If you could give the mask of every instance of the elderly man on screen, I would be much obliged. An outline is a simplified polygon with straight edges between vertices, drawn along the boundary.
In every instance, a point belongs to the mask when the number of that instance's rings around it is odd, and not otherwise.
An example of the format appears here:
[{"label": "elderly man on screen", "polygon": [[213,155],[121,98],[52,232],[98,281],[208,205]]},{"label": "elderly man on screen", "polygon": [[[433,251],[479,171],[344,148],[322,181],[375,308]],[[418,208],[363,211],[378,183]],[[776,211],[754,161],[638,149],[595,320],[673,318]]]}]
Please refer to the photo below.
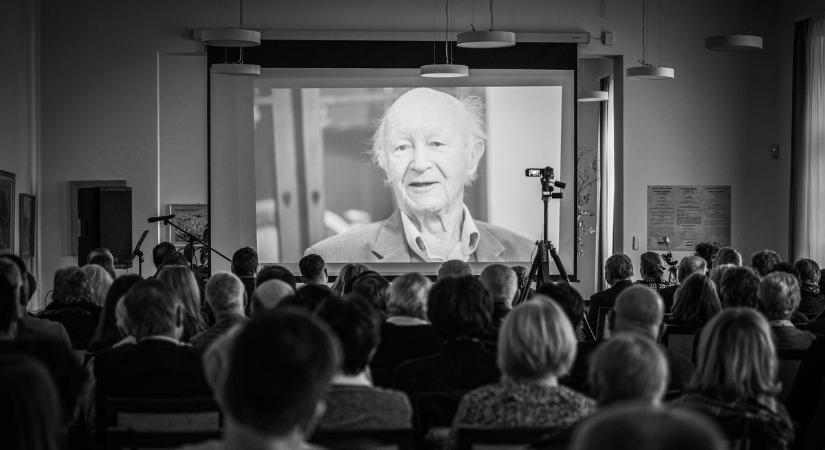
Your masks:
[{"label": "elderly man on screen", "polygon": [[370,223],[326,239],[309,248],[306,252],[320,255],[328,262],[439,262],[455,259],[465,261],[528,261],[534,242],[503,228],[474,220],[463,201],[464,188],[475,179],[479,162],[485,150],[482,107],[477,97],[460,100],[448,94],[428,88],[415,88],[403,94],[387,109],[374,136],[372,152],[373,159],[385,172],[399,207],[389,218],[381,222]]}]

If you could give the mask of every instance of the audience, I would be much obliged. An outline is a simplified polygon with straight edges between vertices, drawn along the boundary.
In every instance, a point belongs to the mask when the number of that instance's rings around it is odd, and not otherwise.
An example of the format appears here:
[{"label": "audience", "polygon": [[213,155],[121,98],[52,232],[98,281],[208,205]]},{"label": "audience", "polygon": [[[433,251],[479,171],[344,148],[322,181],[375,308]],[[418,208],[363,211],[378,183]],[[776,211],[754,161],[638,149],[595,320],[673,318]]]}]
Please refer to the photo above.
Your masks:
[{"label": "audience", "polygon": [[244,291],[245,295],[243,303],[244,312],[248,313],[249,307],[249,302],[256,287],[256,275],[259,261],[257,251],[253,248],[248,246],[239,249],[233,254],[231,262],[231,272],[240,279],[244,287]]},{"label": "audience", "polygon": [[299,262],[299,268],[302,278],[303,283],[307,285],[327,285],[328,279],[327,269],[324,261],[321,256],[314,254],[310,254],[301,258]]},{"label": "audience", "polygon": [[183,333],[180,339],[184,342],[189,342],[193,336],[205,330],[207,326],[201,311],[202,307],[200,289],[194,274],[188,266],[182,265],[166,264],[156,278],[166,284],[176,295],[181,302],[183,314]]},{"label": "audience", "polygon": [[102,267],[113,281],[117,276],[115,270],[115,261],[114,256],[108,248],[103,247],[99,247],[90,251],[87,257],[87,265],[96,265]]},{"label": "audience", "polygon": [[371,364],[371,368],[374,384],[381,386],[391,386],[397,368],[404,361],[434,354],[440,349],[442,342],[432,325],[427,320],[426,302],[431,285],[429,278],[417,273],[409,273],[396,278],[390,285],[387,309],[389,316],[380,329],[380,343]]},{"label": "audience", "polygon": [[177,250],[173,243],[167,242],[162,242],[153,247],[152,253],[152,257],[153,263],[156,268],[156,274],[149,278],[155,278],[163,267],[165,260],[168,254],[176,253]]},{"label": "audience", "polygon": [[699,273],[695,273],[686,278],[676,292],[672,315],[668,323],[679,325],[688,325],[703,326],[715,315],[721,311],[721,303],[717,294],[716,287],[708,276]]},{"label": "audience", "polygon": [[92,301],[97,305],[103,307],[105,302],[106,296],[110,287],[113,283],[113,279],[102,266],[91,264],[81,267],[81,269],[85,274],[92,293]]},{"label": "audience", "polygon": [[447,260],[439,268],[437,274],[437,280],[441,280],[449,277],[460,276],[473,276],[472,270],[468,263],[460,260]]},{"label": "audience", "polygon": [[44,366],[33,358],[23,355],[1,355],[0,360],[0,432],[2,436],[3,448],[9,450],[60,450],[63,438],[57,390],[50,375]]},{"label": "audience", "polygon": [[537,297],[515,308],[504,321],[500,331],[498,345],[498,363],[503,375],[502,380],[498,383],[485,386],[470,392],[462,398],[453,423],[453,434],[458,427],[468,426],[505,427],[568,427],[591,414],[595,408],[595,401],[566,387],[559,385],[558,378],[566,374],[575,359],[576,351],[576,339],[569,321],[560,307],[552,299]]},{"label": "audience", "polygon": [[719,291],[721,285],[721,281],[724,276],[728,270],[735,267],[739,267],[739,265],[729,264],[716,264],[710,271],[708,275],[716,287],[721,301],[721,295]]},{"label": "audience", "polygon": [[755,308],[757,301],[757,292],[760,280],[756,273],[752,269],[745,267],[734,267],[725,271],[725,272],[718,287],[719,295],[723,308],[736,307],[750,307]]},{"label": "audience", "polygon": [[777,252],[769,249],[764,249],[751,254],[751,266],[761,278],[774,270],[774,266],[782,262],[780,257]]},{"label": "audience", "polygon": [[387,429],[412,428],[412,415],[409,401],[403,392],[374,387],[370,379],[368,366],[371,358],[379,342],[379,315],[365,299],[356,294],[352,294],[345,299],[329,299],[318,312],[318,316],[329,325],[340,342],[343,352],[343,362],[340,369],[333,378],[331,388],[324,397],[327,405],[327,410],[319,424],[320,430]]},{"label": "audience", "polygon": [[660,290],[659,293],[662,297],[665,307],[665,313],[671,313],[673,306],[675,293],[681,283],[691,275],[697,273],[706,274],[706,261],[702,258],[698,256],[688,256],[681,259],[677,267],[677,284]]},{"label": "audience", "polygon": [[389,298],[389,291],[390,283],[387,279],[376,272],[372,271],[367,271],[355,277],[352,281],[351,293],[358,294],[367,300],[379,313],[382,319],[385,319],[387,315],[387,305]]},{"label": "audience", "polygon": [[640,274],[642,279],[636,282],[636,284],[645,286],[653,290],[657,293],[662,290],[675,284],[663,278],[666,270],[664,262],[660,254],[656,252],[649,251],[642,254],[640,258]]},{"label": "audience", "polygon": [[281,299],[277,307],[295,307],[303,310],[306,312],[314,315],[327,299],[331,297],[338,297],[325,286],[313,285],[304,285],[295,292],[294,295],[284,295]]},{"label": "audience", "polygon": [[264,266],[257,272],[256,283],[256,287],[270,280],[279,280],[284,282],[290,286],[294,292],[297,288],[297,281],[294,275],[286,268],[280,265],[274,264],[269,264]]},{"label": "audience", "polygon": [[86,350],[96,328],[102,308],[93,302],[93,294],[89,286],[86,274],[79,268],[74,266],[56,270],[54,277],[52,300],[41,313],[39,317],[61,323],[65,328],[71,340],[73,348],[77,350]]},{"label": "audience", "polygon": [[514,271],[505,265],[499,264],[491,264],[484,269],[481,273],[479,279],[489,293],[493,303],[492,324],[492,330],[498,330],[504,319],[512,308],[518,290],[517,277]]},{"label": "audience", "polygon": [[821,277],[821,270],[818,264],[812,259],[798,259],[794,266],[800,275],[800,291],[801,297],[798,311],[806,316],[807,320],[815,320],[825,309],[825,297],[820,290],[819,284]]},{"label": "audience", "polygon": [[121,329],[117,327],[116,312],[116,308],[119,302],[127,293],[136,282],[143,280],[138,274],[127,274],[120,277],[114,281],[108,291],[103,305],[103,309],[96,329],[89,346],[88,351],[94,353],[111,347],[120,341],[125,337],[122,333]]},{"label": "audience", "polygon": [[742,266],[742,257],[739,251],[733,248],[729,247],[721,247],[717,253],[713,261],[712,269],[717,267],[721,265],[730,264],[736,266]]},{"label": "audience", "polygon": [[568,318],[578,339],[576,357],[573,365],[568,374],[560,379],[561,384],[581,392],[588,392],[588,359],[596,344],[591,324],[583,331],[581,326],[584,316],[584,302],[579,292],[567,283],[560,282],[558,283],[546,283],[538,288],[537,294],[553,299],[561,307]]},{"label": "audience", "polygon": [[[697,354],[697,367],[687,388],[688,393],[673,402],[676,406],[689,408],[705,414],[714,420],[724,429],[728,429],[729,439],[749,438],[765,449],[789,449],[794,437],[794,429],[785,407],[776,398],[781,389],[776,377],[778,364],[775,347],[772,341],[768,323],[760,313],[751,308],[729,308],[714,317],[701,333]],[[744,418],[750,421],[749,436],[737,435],[740,431],[724,425],[734,423]]]},{"label": "audience", "polygon": [[600,345],[590,356],[589,383],[600,408],[621,402],[636,402],[658,407],[667,389],[669,373],[667,359],[659,346],[646,336],[630,333],[615,335]]},{"label": "audience", "polygon": [[322,398],[339,363],[339,348],[327,325],[314,318],[292,312],[278,311],[255,316],[237,336],[237,344],[231,357],[227,381],[216,392],[226,416],[222,443],[210,442],[186,448],[190,450],[240,450],[263,449],[300,450],[308,448],[306,441],[312,434],[314,426],[324,413],[325,405]]},{"label": "audience", "polygon": [[595,328],[598,324],[598,311],[600,307],[609,308],[613,308],[617,296],[625,289],[633,285],[633,266],[629,257],[623,254],[616,254],[609,257],[605,263],[605,280],[610,287],[600,292],[593,294],[590,298],[590,302],[588,320],[591,326]]},{"label": "audience", "polygon": [[809,348],[814,338],[812,333],[797,329],[790,320],[800,301],[800,292],[798,282],[792,275],[782,272],[775,272],[767,275],[759,283],[757,295],[757,308],[769,322],[774,344],[777,350],[805,350]]},{"label": "audience", "polygon": [[369,269],[365,264],[349,263],[341,267],[331,288],[334,293],[339,296],[344,296],[350,293],[351,289],[351,283],[354,278],[363,273],[369,271]]},{"label": "audience", "polygon": [[236,325],[245,321],[244,308],[245,286],[239,277],[229,272],[217,272],[211,276],[206,286],[205,293],[206,300],[215,316],[216,322],[204,331],[192,337],[191,344],[196,348],[202,351],[209,347],[216,339],[227,332]]},{"label": "audience", "polygon": [[716,257],[719,251],[719,247],[717,243],[700,242],[695,245],[695,257],[699,257],[705,261],[708,269],[712,269],[714,265]]}]

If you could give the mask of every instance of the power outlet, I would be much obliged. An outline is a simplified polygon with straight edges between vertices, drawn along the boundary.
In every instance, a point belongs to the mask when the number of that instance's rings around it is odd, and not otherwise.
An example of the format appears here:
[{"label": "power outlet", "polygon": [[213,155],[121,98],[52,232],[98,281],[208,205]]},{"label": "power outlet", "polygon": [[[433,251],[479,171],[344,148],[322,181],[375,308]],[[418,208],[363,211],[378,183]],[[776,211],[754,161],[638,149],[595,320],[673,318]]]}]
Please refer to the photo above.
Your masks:
[{"label": "power outlet", "polygon": [[608,31],[604,31],[602,34],[602,41],[603,45],[609,46],[614,45],[614,35],[612,32]]}]

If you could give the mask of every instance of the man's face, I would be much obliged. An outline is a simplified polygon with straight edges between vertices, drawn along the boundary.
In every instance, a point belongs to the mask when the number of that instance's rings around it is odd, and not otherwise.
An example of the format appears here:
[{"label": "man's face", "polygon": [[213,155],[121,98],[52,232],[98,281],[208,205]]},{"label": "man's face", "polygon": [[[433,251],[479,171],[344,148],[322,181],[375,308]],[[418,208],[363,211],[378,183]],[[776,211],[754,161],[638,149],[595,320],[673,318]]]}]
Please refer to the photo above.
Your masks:
[{"label": "man's face", "polygon": [[428,89],[416,89],[405,94],[397,100],[387,118],[383,157],[388,178],[401,208],[410,213],[418,215],[436,214],[445,210],[448,206],[460,204],[463,200],[463,190],[475,171],[484,147],[481,141],[469,142],[467,114],[462,111],[463,106],[449,95]]}]

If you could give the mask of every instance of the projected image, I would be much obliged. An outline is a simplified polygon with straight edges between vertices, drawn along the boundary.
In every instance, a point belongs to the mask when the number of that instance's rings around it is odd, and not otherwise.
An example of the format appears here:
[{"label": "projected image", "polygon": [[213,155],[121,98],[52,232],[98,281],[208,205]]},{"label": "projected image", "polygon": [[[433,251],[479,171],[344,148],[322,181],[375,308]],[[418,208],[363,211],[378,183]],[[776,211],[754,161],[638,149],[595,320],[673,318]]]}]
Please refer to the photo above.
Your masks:
[{"label": "projected image", "polygon": [[[541,233],[542,213],[538,180],[524,176],[524,168],[552,166],[560,179],[562,87],[558,86],[515,86],[436,88],[275,88],[255,86],[255,171],[258,250],[262,262],[294,262],[307,253],[317,253],[329,262],[436,262],[454,259],[476,262],[527,262]],[[558,239],[558,204],[551,204],[550,240]]]}]

